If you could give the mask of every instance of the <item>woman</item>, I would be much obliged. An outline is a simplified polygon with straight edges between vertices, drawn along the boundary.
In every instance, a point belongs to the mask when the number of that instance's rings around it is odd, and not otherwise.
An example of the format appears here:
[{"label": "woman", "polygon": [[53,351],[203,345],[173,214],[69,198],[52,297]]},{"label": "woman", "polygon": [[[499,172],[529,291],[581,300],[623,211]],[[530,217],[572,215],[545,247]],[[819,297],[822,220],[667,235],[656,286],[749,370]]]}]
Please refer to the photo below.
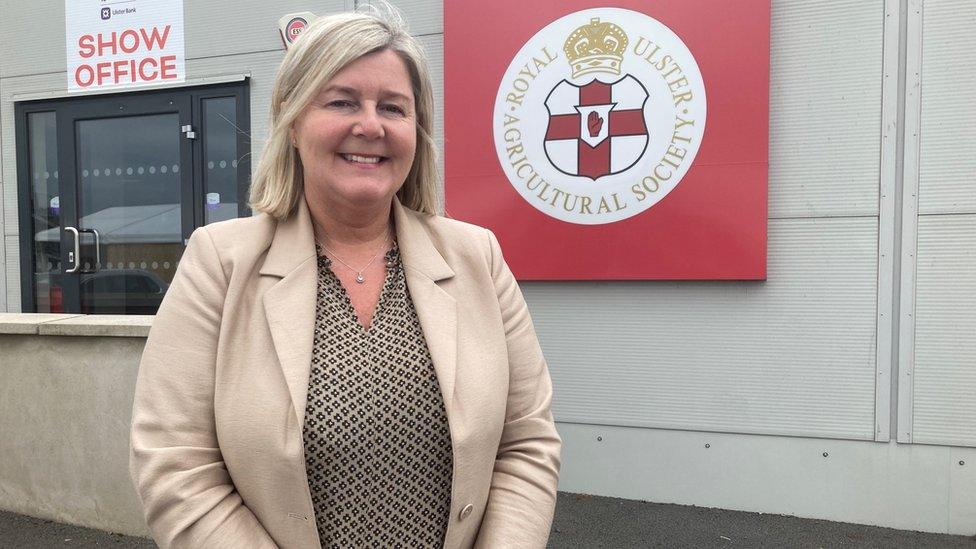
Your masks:
[{"label": "woman", "polygon": [[318,19],[284,57],[273,92],[270,135],[252,184],[251,205],[258,215],[199,228],[189,241],[176,276],[158,312],[142,358],[133,411],[130,470],[152,532],[162,547],[279,547],[358,546],[545,547],[555,505],[560,443],[550,412],[551,382],[523,297],[491,231],[434,215],[436,174],[431,85],[422,50],[397,22],[366,14],[345,14]]}]

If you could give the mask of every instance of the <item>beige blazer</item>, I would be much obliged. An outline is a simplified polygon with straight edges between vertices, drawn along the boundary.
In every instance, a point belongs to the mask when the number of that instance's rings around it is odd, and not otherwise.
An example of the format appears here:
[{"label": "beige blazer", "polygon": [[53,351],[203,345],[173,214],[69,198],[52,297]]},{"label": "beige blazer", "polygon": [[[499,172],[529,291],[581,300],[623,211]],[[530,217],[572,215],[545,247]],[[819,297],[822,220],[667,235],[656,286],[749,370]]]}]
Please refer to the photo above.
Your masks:
[{"label": "beige blazer", "polygon": [[[132,416],[130,472],[152,533],[161,547],[226,548],[267,547],[320,548],[305,468],[303,429],[313,338],[317,274],[313,230],[304,200],[289,220],[277,223],[265,214],[208,225],[193,232],[174,279],[155,318],[141,362]],[[430,350],[444,402],[452,439],[454,469],[446,547],[545,547],[554,511],[561,443],[550,412],[551,381],[524,299],[492,233],[484,228],[406,209],[394,200],[393,217],[407,284]]]}]

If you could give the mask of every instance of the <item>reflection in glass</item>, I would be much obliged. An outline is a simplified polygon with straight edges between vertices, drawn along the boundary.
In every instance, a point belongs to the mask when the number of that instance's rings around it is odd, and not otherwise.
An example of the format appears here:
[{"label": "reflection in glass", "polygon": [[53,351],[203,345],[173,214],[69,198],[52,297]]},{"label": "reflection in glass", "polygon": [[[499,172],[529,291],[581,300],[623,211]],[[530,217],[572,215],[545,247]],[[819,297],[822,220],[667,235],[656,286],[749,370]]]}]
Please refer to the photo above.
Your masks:
[{"label": "reflection in glass", "polygon": [[202,99],[204,120],[204,161],[205,223],[238,218],[237,135],[236,97]]},{"label": "reflection in glass", "polygon": [[32,215],[35,249],[33,267],[35,289],[36,313],[64,312],[63,289],[60,273],[61,269],[60,256],[61,251],[60,240],[61,211],[60,206],[56,125],[55,112],[28,113],[28,130]]},{"label": "reflection in glass", "polygon": [[[180,164],[180,128],[178,114],[155,115],[85,120],[76,122],[77,139],[79,228],[97,230],[82,234],[83,258],[92,268],[81,276],[81,305],[83,313],[134,314],[154,314],[172,278],[183,248],[180,175],[170,168]],[[150,267],[155,263],[167,268]],[[89,171],[94,177],[84,176]]]}]

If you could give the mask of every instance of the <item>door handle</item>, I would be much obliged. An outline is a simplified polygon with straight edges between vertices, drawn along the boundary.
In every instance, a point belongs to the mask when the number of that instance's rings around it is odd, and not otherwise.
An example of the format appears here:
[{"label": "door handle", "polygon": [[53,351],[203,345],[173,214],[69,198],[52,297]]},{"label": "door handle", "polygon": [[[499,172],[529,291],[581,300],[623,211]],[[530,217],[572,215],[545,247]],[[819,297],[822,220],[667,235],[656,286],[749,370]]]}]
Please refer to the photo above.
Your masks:
[{"label": "door handle", "polygon": [[95,262],[95,270],[91,272],[97,272],[100,268],[101,263],[100,258],[100,237],[99,232],[95,229],[82,229],[77,233],[89,233],[93,234],[95,241],[95,249],[96,253]]},{"label": "door handle", "polygon": [[66,227],[63,229],[67,232],[72,232],[74,236],[74,251],[69,253],[68,259],[73,263],[73,267],[64,271],[67,274],[78,272],[79,267],[80,251],[80,246],[79,231],[74,227]]}]

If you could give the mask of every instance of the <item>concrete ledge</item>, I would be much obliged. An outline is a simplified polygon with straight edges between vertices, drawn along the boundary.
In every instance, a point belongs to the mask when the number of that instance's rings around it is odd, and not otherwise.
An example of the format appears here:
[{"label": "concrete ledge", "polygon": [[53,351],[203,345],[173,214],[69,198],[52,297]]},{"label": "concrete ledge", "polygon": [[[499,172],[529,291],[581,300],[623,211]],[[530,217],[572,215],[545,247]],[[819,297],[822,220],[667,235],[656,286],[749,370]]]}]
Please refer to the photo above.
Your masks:
[{"label": "concrete ledge", "polygon": [[116,337],[147,337],[154,317],[150,315],[99,315],[0,313],[0,334],[17,334],[63,336]]},{"label": "concrete ledge", "polygon": [[130,337],[147,337],[154,317],[150,315],[82,315],[75,317],[43,323],[39,325],[38,335],[77,336]]},{"label": "concrete ledge", "polygon": [[18,313],[0,313],[0,334],[38,335],[39,327],[43,323],[74,318],[83,315],[73,314],[40,314]]}]

